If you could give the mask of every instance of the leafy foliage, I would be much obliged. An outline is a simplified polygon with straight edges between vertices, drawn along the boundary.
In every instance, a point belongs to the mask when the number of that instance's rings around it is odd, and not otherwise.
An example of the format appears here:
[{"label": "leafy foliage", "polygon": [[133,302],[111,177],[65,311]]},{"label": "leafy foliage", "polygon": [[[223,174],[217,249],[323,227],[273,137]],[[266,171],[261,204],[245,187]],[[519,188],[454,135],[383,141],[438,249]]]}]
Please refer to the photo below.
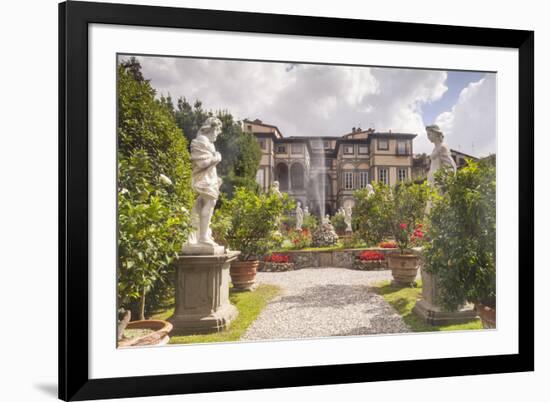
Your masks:
[{"label": "leafy foliage", "polygon": [[171,286],[167,279],[171,269],[170,264],[187,236],[189,229],[189,210],[193,200],[190,165],[186,141],[167,107],[155,98],[155,91],[143,77],[138,62],[131,59],[118,66],[118,179],[118,305],[134,310],[134,316],[144,319],[146,295],[155,292],[157,296]]},{"label": "leafy foliage", "polygon": [[437,172],[436,181],[441,190],[431,209],[428,235],[431,240],[425,250],[425,269],[436,276],[441,289],[441,303],[449,309],[457,309],[464,301],[481,302],[493,307],[496,294],[496,273],[495,258],[496,236],[496,171],[493,163],[478,163],[469,160],[466,166],[458,170],[456,174],[445,172]]},{"label": "leafy foliage", "polygon": [[287,213],[293,206],[293,202],[289,199],[287,194],[278,195],[271,192],[266,194],[259,194],[243,187],[235,189],[234,197],[230,200],[225,197],[218,211],[216,221],[222,221],[230,216],[230,224],[225,229],[225,233],[215,233],[214,235],[223,238],[223,242],[229,245],[232,249],[241,251],[240,259],[245,260],[253,259],[260,255],[266,254],[270,250],[280,246],[282,238],[279,232],[279,220],[283,213]]},{"label": "leafy foliage", "polygon": [[[222,160],[216,168],[223,181],[221,191],[231,199],[235,187],[245,187],[258,192],[259,188],[255,180],[261,157],[261,150],[259,144],[254,135],[243,131],[239,123],[234,121],[233,116],[227,111],[220,111],[215,114],[222,122],[222,133],[217,137],[216,147],[222,156]],[[194,138],[197,132],[206,119],[214,114],[210,111],[205,111],[202,107],[202,103],[197,99],[192,106],[185,98],[179,98],[174,113],[177,124],[183,131],[189,142]],[[168,96],[164,101],[171,105],[171,100]]]},{"label": "leafy foliage", "polygon": [[394,238],[402,253],[411,246],[411,239],[418,236],[419,227],[424,219],[427,202],[430,196],[430,187],[424,183],[420,184],[408,182],[396,185],[392,188],[381,183],[374,184],[374,192],[370,197],[366,189],[357,190],[354,194],[356,200],[353,217],[355,228],[368,244],[376,244],[388,238]]},{"label": "leafy foliage", "polygon": [[345,222],[345,216],[342,214],[336,214],[330,218],[330,220],[337,233],[344,233],[347,226]]}]

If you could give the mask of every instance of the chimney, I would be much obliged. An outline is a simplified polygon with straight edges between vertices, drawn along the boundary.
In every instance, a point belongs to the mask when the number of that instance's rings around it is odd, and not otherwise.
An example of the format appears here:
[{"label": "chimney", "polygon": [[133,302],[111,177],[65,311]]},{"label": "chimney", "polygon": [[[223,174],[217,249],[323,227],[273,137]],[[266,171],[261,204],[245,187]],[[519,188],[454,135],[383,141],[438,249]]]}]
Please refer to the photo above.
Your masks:
[{"label": "chimney", "polygon": [[352,133],[355,133],[356,132],[356,128],[354,126],[352,129]]}]

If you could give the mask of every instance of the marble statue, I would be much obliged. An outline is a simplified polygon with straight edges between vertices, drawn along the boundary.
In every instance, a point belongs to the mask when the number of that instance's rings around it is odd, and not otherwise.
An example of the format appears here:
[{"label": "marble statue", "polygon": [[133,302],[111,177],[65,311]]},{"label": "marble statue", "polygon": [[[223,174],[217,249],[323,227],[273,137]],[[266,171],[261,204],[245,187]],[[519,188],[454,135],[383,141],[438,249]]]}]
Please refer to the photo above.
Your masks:
[{"label": "marble statue", "polygon": [[279,183],[278,181],[274,181],[271,187],[271,191],[277,195],[277,196],[282,197],[282,195],[279,189]]},{"label": "marble statue", "polygon": [[306,205],[304,208],[304,217],[309,217],[310,214],[308,206]]},{"label": "marble statue", "polygon": [[456,173],[457,168],[455,163],[451,156],[449,148],[443,141],[444,136],[439,126],[434,124],[426,127],[428,139],[435,145],[430,156],[430,168],[427,177],[428,183],[432,185],[434,184],[434,174],[441,168],[450,168]]},{"label": "marble statue", "polygon": [[374,187],[370,183],[366,185],[367,193],[367,197],[371,197],[370,196],[374,195],[375,191],[374,192]]},{"label": "marble statue", "polygon": [[352,232],[352,208],[349,206],[347,206],[344,211],[344,222],[346,223],[346,227],[345,231],[348,232]]},{"label": "marble statue", "polygon": [[223,253],[223,247],[217,245],[212,236],[210,224],[214,208],[219,195],[219,189],[221,185],[221,180],[217,175],[216,165],[222,160],[220,153],[216,151],[214,143],[221,132],[222,123],[217,117],[209,117],[200,128],[197,133],[196,138],[192,140],[190,147],[191,151],[192,175],[192,188],[199,194],[191,211],[191,225],[193,229],[182,251],[183,253],[198,254],[214,254]]},{"label": "marble statue", "polygon": [[329,214],[326,214],[325,217],[322,218],[322,224],[325,225],[331,225],[330,216]]},{"label": "marble statue", "polygon": [[296,230],[301,232],[302,228],[304,216],[304,213],[301,207],[301,202],[298,201],[295,213],[296,213]]}]

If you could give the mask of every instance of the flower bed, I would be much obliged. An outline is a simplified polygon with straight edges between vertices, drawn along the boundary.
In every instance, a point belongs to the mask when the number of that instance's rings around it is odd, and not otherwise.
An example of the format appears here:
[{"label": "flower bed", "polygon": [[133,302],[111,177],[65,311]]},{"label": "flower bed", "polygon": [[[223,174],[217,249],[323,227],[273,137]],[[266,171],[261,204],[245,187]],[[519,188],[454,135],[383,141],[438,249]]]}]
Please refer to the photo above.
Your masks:
[{"label": "flower bed", "polygon": [[355,258],[353,268],[360,270],[382,270],[387,269],[387,266],[384,253],[378,251],[370,250],[366,250],[362,252]]},{"label": "flower bed", "polygon": [[291,260],[289,255],[277,254],[273,254],[265,257],[264,261],[262,261],[260,265],[259,270],[263,272],[281,272],[294,270],[294,264]]}]

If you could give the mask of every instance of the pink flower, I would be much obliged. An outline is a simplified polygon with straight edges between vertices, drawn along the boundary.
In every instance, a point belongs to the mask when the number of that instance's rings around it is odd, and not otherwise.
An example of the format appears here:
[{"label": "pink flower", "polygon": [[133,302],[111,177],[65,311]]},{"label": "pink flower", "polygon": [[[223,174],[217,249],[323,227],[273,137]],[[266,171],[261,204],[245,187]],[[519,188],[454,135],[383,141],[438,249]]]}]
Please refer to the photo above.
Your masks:
[{"label": "pink flower", "polygon": [[405,223],[401,223],[400,226],[401,229],[407,229],[407,224]]}]

